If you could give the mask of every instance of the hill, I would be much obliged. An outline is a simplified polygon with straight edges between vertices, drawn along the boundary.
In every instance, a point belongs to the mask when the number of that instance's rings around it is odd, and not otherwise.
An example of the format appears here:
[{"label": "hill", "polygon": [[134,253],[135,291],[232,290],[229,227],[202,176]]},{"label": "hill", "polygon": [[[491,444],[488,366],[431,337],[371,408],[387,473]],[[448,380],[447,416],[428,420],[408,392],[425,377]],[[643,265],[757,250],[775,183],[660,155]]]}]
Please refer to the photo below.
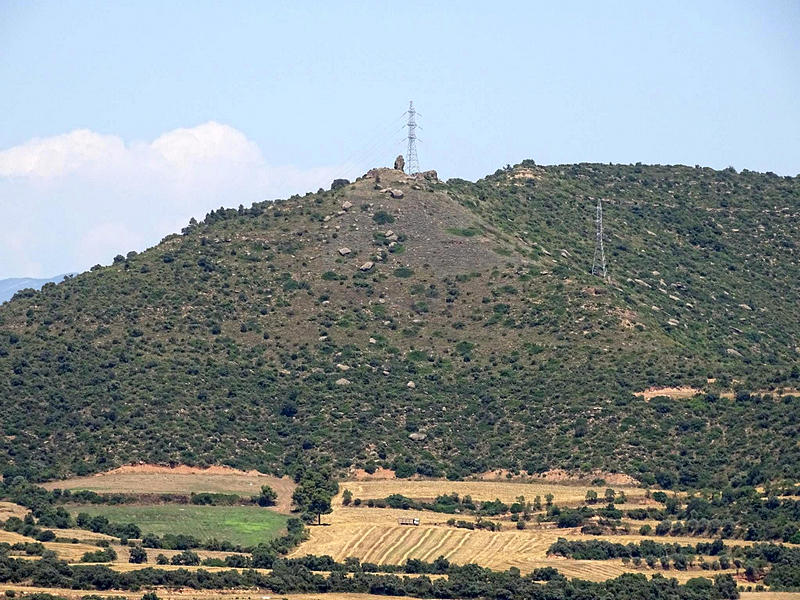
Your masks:
[{"label": "hill", "polygon": [[[391,467],[401,476],[416,474],[456,478],[497,468],[536,473],[551,470],[624,472],[647,484],[690,487],[800,479],[798,367],[797,220],[800,209],[800,178],[690,167],[586,164],[543,167],[527,161],[476,182],[411,178],[391,169],[374,170],[354,183],[286,200],[215,211],[141,254],[132,253],[41,291],[21,293],[0,309],[0,453],[5,475],[41,479],[93,472],[131,462],[221,464],[282,474],[312,463],[331,462],[336,469]],[[603,198],[611,282],[591,276],[595,199]],[[689,398],[637,393],[650,388],[684,386],[703,391]]]}]

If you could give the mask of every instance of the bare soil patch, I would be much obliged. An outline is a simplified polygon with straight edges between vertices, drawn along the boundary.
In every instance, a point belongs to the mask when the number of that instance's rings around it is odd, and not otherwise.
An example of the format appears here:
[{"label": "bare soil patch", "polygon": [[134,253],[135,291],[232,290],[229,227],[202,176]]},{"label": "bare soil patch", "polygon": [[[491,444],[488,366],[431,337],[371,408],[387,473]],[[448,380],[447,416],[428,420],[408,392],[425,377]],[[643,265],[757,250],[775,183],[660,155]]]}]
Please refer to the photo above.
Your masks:
[{"label": "bare soil patch", "polygon": [[702,390],[688,386],[682,386],[678,387],[651,387],[641,392],[636,393],[635,395],[644,397],[645,401],[648,401],[654,397],[663,396],[675,399],[686,399],[691,398],[704,392]]}]

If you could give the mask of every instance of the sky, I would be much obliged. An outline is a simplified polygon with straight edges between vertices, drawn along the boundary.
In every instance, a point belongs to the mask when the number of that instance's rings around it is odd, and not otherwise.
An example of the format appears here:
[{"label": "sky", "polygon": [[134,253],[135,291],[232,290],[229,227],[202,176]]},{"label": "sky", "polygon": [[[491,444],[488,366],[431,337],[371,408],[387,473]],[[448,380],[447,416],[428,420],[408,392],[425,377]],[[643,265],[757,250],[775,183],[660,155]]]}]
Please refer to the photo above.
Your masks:
[{"label": "sky", "polygon": [[335,177],[353,178],[376,166],[389,166],[405,148],[404,114],[412,98],[418,110],[420,168],[437,170],[440,176],[474,180],[527,158],[542,164],[589,162],[686,164],[800,175],[800,1],[610,2],[348,2],[72,1],[0,0],[0,269],[0,277],[44,277],[110,263],[115,255],[144,249],[212,210],[327,188]]}]

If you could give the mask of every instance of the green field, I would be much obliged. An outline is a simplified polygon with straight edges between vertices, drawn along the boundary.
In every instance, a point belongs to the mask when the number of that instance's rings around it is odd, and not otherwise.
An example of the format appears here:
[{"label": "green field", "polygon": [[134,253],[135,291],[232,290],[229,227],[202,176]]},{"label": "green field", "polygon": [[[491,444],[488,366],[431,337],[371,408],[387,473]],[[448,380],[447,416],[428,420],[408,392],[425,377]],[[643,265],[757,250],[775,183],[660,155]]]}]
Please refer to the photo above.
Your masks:
[{"label": "green field", "polygon": [[164,505],[72,505],[67,508],[75,516],[82,511],[92,516],[101,515],[113,522],[124,523],[133,523],[140,527],[143,534],[150,533],[161,535],[168,533],[190,535],[201,540],[215,539],[249,546],[264,542],[280,535],[285,528],[288,517],[257,506],[203,506],[166,504]]}]

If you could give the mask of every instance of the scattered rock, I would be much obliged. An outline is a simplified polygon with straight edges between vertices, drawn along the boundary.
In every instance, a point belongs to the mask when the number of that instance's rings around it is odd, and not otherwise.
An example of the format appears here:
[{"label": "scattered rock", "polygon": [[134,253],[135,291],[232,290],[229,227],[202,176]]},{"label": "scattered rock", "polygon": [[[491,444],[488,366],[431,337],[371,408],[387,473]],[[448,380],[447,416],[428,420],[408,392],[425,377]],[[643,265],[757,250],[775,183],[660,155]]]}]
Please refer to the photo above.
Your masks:
[{"label": "scattered rock", "polygon": [[341,188],[347,185],[351,182],[347,179],[334,179],[331,185],[331,190],[336,190]]},{"label": "scattered rock", "polygon": [[376,344],[377,342],[378,341],[374,338],[369,338],[369,343],[372,344]]},{"label": "scattered rock", "polygon": [[395,199],[400,199],[404,197],[404,194],[402,190],[396,189],[391,189],[390,192],[391,197]]},{"label": "scattered rock", "polygon": [[388,238],[394,235],[395,235],[393,231],[393,230],[389,229],[391,230],[387,230],[384,234],[385,237]]},{"label": "scattered rock", "polygon": [[341,379],[336,380],[335,384],[341,386],[349,385],[351,383],[348,379],[344,378],[339,378]]},{"label": "scattered rock", "polygon": [[347,201],[346,201],[342,203],[341,208],[344,210],[348,210],[353,206],[351,202]]},{"label": "scattered rock", "polygon": [[426,439],[426,434],[419,432],[414,432],[409,434],[409,438],[414,441],[422,441]]},{"label": "scattered rock", "polygon": [[375,264],[371,261],[367,261],[359,267],[361,271],[368,271],[372,269],[374,265]]},{"label": "scattered rock", "polygon": [[398,155],[394,162],[394,168],[395,170],[404,171],[405,161],[403,156],[402,155]]},{"label": "scattered rock", "polygon": [[416,387],[415,382],[413,381],[408,381],[407,385],[406,383],[407,388],[411,389],[415,389]]},{"label": "scattered rock", "polygon": [[324,222],[326,222],[330,221],[331,217],[330,215],[326,215],[323,219]]},{"label": "scattered rock", "polygon": [[726,350],[726,354],[738,357],[742,357],[742,354],[736,350],[732,348],[727,348]]},{"label": "scattered rock", "polygon": [[338,249],[339,254],[343,256],[349,255],[353,251],[347,247],[343,247]]},{"label": "scattered rock", "polygon": [[438,181],[438,175],[436,171],[434,170],[429,170],[421,173],[419,175],[425,179],[429,181],[439,182]]},{"label": "scattered rock", "polygon": [[351,368],[349,366],[341,363],[340,363],[336,365],[339,370],[342,371],[347,371]]}]

